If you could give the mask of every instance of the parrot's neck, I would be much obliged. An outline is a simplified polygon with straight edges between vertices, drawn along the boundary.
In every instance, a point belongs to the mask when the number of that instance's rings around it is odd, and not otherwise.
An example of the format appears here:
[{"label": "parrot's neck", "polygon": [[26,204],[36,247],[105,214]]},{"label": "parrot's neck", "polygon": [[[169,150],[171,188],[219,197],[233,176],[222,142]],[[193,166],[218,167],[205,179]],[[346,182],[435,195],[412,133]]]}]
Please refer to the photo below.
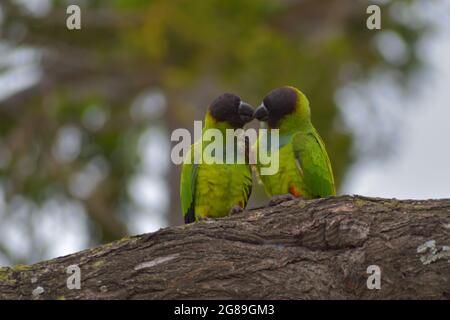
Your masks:
[{"label": "parrot's neck", "polygon": [[280,136],[281,135],[289,135],[299,131],[305,131],[312,130],[313,126],[309,118],[302,117],[298,115],[292,115],[287,117],[280,122],[278,126]]}]

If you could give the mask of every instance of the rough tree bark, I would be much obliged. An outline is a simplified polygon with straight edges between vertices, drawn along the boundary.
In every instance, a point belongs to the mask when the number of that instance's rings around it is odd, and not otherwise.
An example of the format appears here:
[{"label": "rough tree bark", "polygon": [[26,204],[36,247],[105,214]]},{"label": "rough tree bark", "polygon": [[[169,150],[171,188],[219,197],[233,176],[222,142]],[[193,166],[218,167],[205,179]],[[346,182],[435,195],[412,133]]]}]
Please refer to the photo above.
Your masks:
[{"label": "rough tree bark", "polygon": [[[307,201],[296,200],[283,203],[277,206],[254,209],[232,217],[163,229],[154,233],[133,237],[67,256],[29,266],[0,269],[0,298],[7,299],[210,299],[385,299],[391,298],[450,299],[450,200],[403,201],[374,198],[343,196],[339,197]],[[67,289],[67,266],[78,264],[81,271],[81,289]],[[378,265],[381,270],[381,290],[368,290],[368,265]]]}]

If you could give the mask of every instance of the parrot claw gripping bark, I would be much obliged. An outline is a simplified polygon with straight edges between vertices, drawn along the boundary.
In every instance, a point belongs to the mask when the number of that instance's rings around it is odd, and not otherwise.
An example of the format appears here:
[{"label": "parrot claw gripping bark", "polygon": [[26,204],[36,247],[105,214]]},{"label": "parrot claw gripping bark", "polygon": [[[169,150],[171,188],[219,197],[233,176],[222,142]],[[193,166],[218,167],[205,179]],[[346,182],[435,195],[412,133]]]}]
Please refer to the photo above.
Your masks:
[{"label": "parrot claw gripping bark", "polygon": [[236,205],[232,207],[229,212],[229,215],[233,215],[238,214],[242,212],[243,212],[244,209],[239,205]]},{"label": "parrot claw gripping bark", "polygon": [[[335,184],[331,164],[324,143],[311,122],[309,102],[305,95],[299,89],[289,86],[285,86],[272,91],[263,99],[263,103],[255,110],[254,117],[264,123],[263,125],[271,129],[279,129],[279,148],[271,156],[279,161],[279,171],[273,175],[261,175],[261,168],[265,166],[258,161],[256,168],[260,179],[263,183],[266,193],[270,196],[289,194],[306,199],[318,198],[335,195]],[[256,144],[262,144],[261,135]]]},{"label": "parrot claw gripping bark", "polygon": [[[212,163],[204,160],[209,156],[202,153],[208,145],[208,141],[197,141],[191,148],[184,161],[182,168],[180,186],[181,205],[185,223],[189,223],[204,219],[222,217],[238,211],[237,206],[240,213],[245,207],[252,191],[252,175],[250,165],[246,163]],[[243,128],[245,124],[253,119],[253,108],[233,94],[225,93],[214,100],[207,109],[202,135],[209,129],[221,130],[222,136],[226,137],[226,130]],[[193,164],[196,156],[202,157],[203,161],[198,164]],[[238,143],[237,147],[248,152],[249,147]],[[226,149],[224,144],[222,157],[226,158]],[[201,142],[201,148],[194,147]],[[200,150],[201,155],[194,154]]]}]

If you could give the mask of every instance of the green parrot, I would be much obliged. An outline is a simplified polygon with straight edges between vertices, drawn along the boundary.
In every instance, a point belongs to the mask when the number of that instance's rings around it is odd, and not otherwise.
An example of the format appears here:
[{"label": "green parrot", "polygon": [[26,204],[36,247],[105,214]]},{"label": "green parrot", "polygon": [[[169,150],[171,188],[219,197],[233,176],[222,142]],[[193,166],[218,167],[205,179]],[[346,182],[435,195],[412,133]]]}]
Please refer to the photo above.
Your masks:
[{"label": "green parrot", "polygon": [[[273,90],[263,99],[263,103],[255,110],[254,117],[261,121],[261,128],[279,129],[279,147],[271,157],[278,160],[279,170],[273,175],[261,175],[261,168],[265,166],[258,159],[256,167],[258,175],[264,186],[266,193],[273,198],[269,204],[273,205],[285,200],[297,197],[308,199],[330,196],[336,194],[335,185],[332,169],[325,147],[324,143],[311,122],[309,102],[305,95],[295,87],[285,86]],[[256,144],[256,148],[262,143],[260,134]]]},{"label": "green parrot", "polygon": [[[206,129],[217,129],[222,133],[222,137],[226,137],[226,129],[239,129],[252,120],[254,109],[234,94],[225,93],[214,100],[208,107],[202,131],[202,139],[191,145],[190,152],[186,155],[182,167],[180,186],[181,205],[185,223],[189,223],[203,219],[221,217],[241,211],[246,207],[252,188],[252,175],[251,168],[247,161],[242,163],[235,161],[231,164],[225,163],[226,155],[226,144],[223,140],[222,157],[224,163],[212,163],[207,161],[212,159],[205,150],[211,142],[201,141],[205,139]],[[248,161],[249,147],[247,143],[236,144],[236,148],[245,148],[240,150],[245,154]],[[195,164],[194,159],[196,155],[202,158],[202,163]],[[215,151],[210,153],[215,157]],[[238,153],[235,148],[236,158]]]}]

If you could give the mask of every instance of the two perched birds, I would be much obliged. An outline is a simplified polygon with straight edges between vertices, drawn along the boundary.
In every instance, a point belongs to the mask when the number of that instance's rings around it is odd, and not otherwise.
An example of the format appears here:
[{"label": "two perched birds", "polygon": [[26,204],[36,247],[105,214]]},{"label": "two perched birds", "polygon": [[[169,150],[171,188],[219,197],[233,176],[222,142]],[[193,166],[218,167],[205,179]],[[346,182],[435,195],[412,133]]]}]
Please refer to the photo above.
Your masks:
[{"label": "two perched birds", "polygon": [[[263,100],[262,104],[255,110],[237,96],[227,93],[220,96],[211,103],[206,112],[203,134],[209,129],[218,129],[225,138],[227,129],[241,129],[254,118],[261,121],[261,128],[278,129],[279,135],[278,148],[271,151],[270,157],[279,161],[277,173],[270,175],[260,174],[265,165],[257,158],[255,168],[267,194],[272,197],[271,203],[275,204],[285,200],[297,197],[308,199],[324,197],[336,194],[331,164],[322,140],[311,122],[309,102],[305,95],[297,88],[286,86],[271,91]],[[221,217],[243,210],[246,206],[252,190],[252,168],[248,162],[220,163],[212,163],[203,152],[209,145],[199,141],[193,144],[183,164],[180,187],[181,203],[185,224],[203,219]],[[271,136],[267,135],[269,141],[264,143],[261,133],[252,149],[257,150],[260,143],[270,145]],[[235,151],[243,148],[248,156],[250,147],[245,143],[237,146]],[[199,163],[193,161],[196,152],[200,152],[203,161]],[[225,157],[228,151],[224,145],[222,150]]]}]

